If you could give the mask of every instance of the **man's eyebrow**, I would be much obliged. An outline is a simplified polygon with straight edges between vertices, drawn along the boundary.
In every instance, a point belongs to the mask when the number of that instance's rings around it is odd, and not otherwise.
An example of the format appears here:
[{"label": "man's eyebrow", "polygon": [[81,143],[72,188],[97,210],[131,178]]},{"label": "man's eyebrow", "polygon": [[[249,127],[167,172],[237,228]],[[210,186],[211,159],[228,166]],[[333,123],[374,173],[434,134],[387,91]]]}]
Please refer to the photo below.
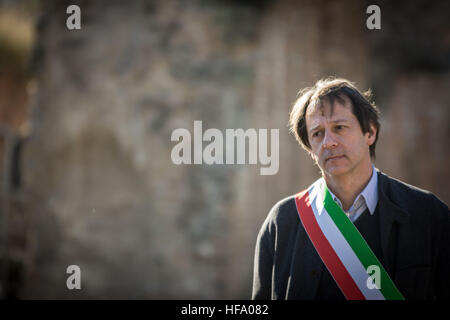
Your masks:
[{"label": "man's eyebrow", "polygon": [[330,122],[335,123],[346,122],[350,122],[348,121],[350,120],[346,119],[342,118],[344,119],[338,119],[330,121]]},{"label": "man's eyebrow", "polygon": [[[337,120],[332,120],[329,122],[334,123],[342,123],[344,122],[345,123],[350,121],[347,119],[335,119]],[[312,132],[321,126],[320,124],[319,124],[315,126],[308,131]]]}]

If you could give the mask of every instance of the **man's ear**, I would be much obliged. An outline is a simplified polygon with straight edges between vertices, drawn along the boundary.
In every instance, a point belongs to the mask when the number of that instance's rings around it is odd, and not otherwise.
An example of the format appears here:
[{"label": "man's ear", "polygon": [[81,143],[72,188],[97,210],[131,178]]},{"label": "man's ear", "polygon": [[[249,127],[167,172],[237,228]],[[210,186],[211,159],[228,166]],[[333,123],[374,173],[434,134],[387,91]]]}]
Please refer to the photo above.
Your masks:
[{"label": "man's ear", "polygon": [[373,143],[374,143],[376,138],[377,130],[374,124],[373,123],[369,123],[369,130],[366,134],[367,138],[367,142],[370,147]]}]

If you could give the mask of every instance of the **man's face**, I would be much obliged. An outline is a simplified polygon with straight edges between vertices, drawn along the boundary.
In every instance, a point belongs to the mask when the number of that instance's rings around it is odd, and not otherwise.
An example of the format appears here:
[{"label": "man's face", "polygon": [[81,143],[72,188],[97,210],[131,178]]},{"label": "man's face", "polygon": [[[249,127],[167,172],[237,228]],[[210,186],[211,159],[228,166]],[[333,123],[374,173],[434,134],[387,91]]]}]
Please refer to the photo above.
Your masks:
[{"label": "man's face", "polygon": [[371,125],[372,133],[363,133],[356,116],[352,113],[352,107],[351,102],[348,97],[342,96],[345,102],[343,103],[337,100],[334,101],[334,106],[332,109],[329,102],[325,101],[322,106],[318,105],[307,109],[306,116],[306,124],[308,136],[311,147],[311,155],[318,165],[324,174],[337,177],[354,171],[364,165],[370,164],[370,145],[374,143],[376,135],[376,129]]}]

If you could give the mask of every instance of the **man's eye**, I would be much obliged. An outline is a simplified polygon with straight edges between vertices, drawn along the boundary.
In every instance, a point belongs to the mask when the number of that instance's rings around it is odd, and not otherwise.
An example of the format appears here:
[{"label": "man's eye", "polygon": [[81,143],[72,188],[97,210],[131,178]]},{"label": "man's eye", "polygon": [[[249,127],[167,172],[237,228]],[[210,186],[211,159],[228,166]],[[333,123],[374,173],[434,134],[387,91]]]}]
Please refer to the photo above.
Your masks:
[{"label": "man's eye", "polygon": [[315,132],[311,135],[314,137],[318,137],[320,134],[320,132]]},{"label": "man's eye", "polygon": [[335,127],[337,128],[335,129],[340,130],[344,128],[344,126],[343,125],[339,125]]}]

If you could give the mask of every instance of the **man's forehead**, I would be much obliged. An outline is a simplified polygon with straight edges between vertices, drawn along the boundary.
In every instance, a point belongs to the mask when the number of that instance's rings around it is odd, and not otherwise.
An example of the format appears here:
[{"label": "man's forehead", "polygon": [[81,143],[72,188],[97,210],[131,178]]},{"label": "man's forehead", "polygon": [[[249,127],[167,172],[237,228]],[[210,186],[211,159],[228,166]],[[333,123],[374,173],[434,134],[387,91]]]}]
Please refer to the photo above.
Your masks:
[{"label": "man's forehead", "polygon": [[352,106],[350,100],[346,97],[343,105],[340,101],[335,100],[332,104],[330,101],[324,101],[316,103],[308,107],[306,114],[307,127],[312,128],[316,122],[320,122],[326,119],[327,121],[346,120],[351,120],[354,116],[352,110]]},{"label": "man's forehead", "polygon": [[331,100],[327,98],[323,99],[317,99],[317,101],[308,106],[307,110],[306,115],[310,115],[333,116],[336,108],[344,110],[337,110],[347,114],[348,111],[352,112],[352,106],[351,101],[346,95],[342,95],[338,98]]}]

